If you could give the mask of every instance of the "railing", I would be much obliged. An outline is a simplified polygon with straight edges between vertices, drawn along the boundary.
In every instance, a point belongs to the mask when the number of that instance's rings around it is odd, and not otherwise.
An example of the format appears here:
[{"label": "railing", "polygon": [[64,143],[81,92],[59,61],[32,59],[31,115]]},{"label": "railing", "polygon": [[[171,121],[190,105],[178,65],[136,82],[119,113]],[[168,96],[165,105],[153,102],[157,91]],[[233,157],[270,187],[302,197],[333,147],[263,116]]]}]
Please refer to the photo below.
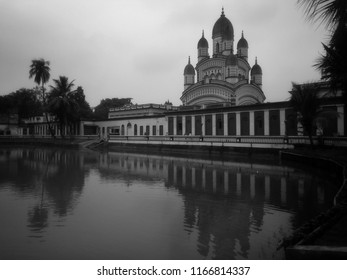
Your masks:
[{"label": "railing", "polygon": [[[151,142],[168,142],[165,144],[169,144],[169,142],[183,142],[192,143],[196,142],[213,143],[230,143],[265,144],[275,144],[298,145],[309,145],[310,141],[308,137],[304,136],[236,136],[183,136],[179,135],[171,136],[128,136],[110,135],[109,140],[113,142],[144,142],[142,141]],[[317,146],[317,144],[329,146],[347,146],[347,137],[313,137],[313,141]]]},{"label": "railing", "polygon": [[[52,136],[48,135],[0,135],[0,140],[3,139],[47,139],[54,139]],[[66,134],[64,138],[59,135],[57,135],[56,134],[55,139],[63,139],[67,140],[71,139],[76,140],[91,140],[99,138],[99,135],[71,135],[73,136],[67,135]]]}]

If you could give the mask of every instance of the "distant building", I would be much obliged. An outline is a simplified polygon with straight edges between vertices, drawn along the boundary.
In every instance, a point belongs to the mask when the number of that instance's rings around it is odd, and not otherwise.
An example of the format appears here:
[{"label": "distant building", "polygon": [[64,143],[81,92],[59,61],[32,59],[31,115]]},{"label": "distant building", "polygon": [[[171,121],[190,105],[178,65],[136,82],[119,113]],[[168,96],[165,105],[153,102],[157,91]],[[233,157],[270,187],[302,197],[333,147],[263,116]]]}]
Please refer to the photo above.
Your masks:
[{"label": "distant building", "polygon": [[198,61],[194,70],[189,58],[188,63],[184,69],[184,90],[181,97],[181,100],[184,106],[197,105],[205,105],[219,103],[224,103],[230,106],[235,105],[247,105],[261,103],[265,101],[265,96],[262,90],[262,69],[255,58],[255,63],[252,68],[248,61],[248,43],[244,36],[243,32],[234,50],[234,31],[233,26],[222,10],[221,17],[214,23],[212,34],[212,55],[209,54],[209,45],[203,33],[197,45]]}]

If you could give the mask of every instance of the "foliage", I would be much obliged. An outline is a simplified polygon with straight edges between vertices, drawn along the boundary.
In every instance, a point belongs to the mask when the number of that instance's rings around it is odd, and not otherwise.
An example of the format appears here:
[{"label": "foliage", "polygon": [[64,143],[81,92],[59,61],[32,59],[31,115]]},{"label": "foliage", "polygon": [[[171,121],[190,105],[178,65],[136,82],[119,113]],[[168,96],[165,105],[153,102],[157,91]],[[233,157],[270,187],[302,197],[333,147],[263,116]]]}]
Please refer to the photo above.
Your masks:
[{"label": "foliage", "polygon": [[78,119],[78,105],[76,101],[72,98],[72,94],[74,85],[73,81],[69,82],[68,78],[64,76],[60,76],[59,79],[55,79],[52,81],[56,84],[53,86],[51,86],[51,91],[48,97],[48,108],[49,112],[53,114],[56,118],[59,123],[62,137],[64,135],[64,128],[75,123]]},{"label": "foliage", "polygon": [[11,114],[18,114],[18,121],[20,122],[22,119],[34,116],[41,115],[42,113],[42,106],[39,100],[38,100],[36,91],[33,89],[29,89],[23,88],[4,96],[0,96],[0,114],[9,116]]},{"label": "foliage", "polygon": [[50,63],[41,58],[41,59],[36,60],[32,60],[32,64],[30,66],[29,74],[29,78],[34,78],[35,84],[36,82],[39,87],[41,83],[41,99],[45,116],[46,121],[48,125],[48,128],[52,137],[56,138],[46,111],[47,101],[44,84],[48,82],[50,77],[50,66],[49,68]]},{"label": "foliage", "polygon": [[313,145],[313,141],[312,137],[315,133],[318,124],[322,128],[324,121],[332,117],[338,117],[337,112],[327,109],[321,107],[320,100],[318,96],[319,86],[318,84],[305,84],[301,85],[293,83],[293,87],[291,92],[290,103],[293,108],[298,114],[298,121],[302,126],[304,130],[304,133],[308,135],[310,140],[311,145]]},{"label": "foliage", "polygon": [[72,99],[76,102],[78,106],[77,111],[77,116],[79,120],[84,119],[92,119],[93,117],[93,112],[88,102],[86,101],[84,91],[82,87],[80,86],[78,86],[76,90],[71,92],[70,95]]},{"label": "foliage", "polygon": [[96,106],[94,112],[95,119],[101,120],[109,118],[108,117],[108,113],[110,108],[119,108],[124,106],[125,105],[131,104],[131,99],[133,98],[114,98],[110,99],[108,98],[106,99],[102,99],[99,105]]},{"label": "foliage", "polygon": [[43,114],[42,113],[42,105],[38,98],[36,90],[23,88],[19,90],[10,94],[10,95],[13,99],[14,107],[15,107],[18,114],[19,119],[23,119]]},{"label": "foliage", "polygon": [[325,24],[331,33],[330,41],[327,45],[323,43],[323,48],[325,52],[318,60],[315,66],[322,74],[322,79],[329,81],[331,89],[335,92],[340,88],[347,101],[347,39],[347,0],[297,0],[298,4],[303,8],[308,19],[315,22],[319,21]]},{"label": "foliage", "polygon": [[29,74],[29,78],[34,78],[35,83],[39,84],[37,85],[42,85],[42,90],[44,95],[44,84],[45,84],[49,81],[50,77],[50,66],[49,68],[50,62],[46,61],[42,58],[37,60],[32,60],[32,64],[30,66]]}]

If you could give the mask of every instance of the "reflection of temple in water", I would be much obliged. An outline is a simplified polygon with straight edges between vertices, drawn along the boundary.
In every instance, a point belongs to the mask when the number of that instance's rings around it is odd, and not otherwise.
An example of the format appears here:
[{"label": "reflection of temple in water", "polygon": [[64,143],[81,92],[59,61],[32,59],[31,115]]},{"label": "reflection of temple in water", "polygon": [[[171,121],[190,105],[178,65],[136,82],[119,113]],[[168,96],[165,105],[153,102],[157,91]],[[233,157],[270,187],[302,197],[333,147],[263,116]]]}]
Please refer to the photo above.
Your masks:
[{"label": "reflection of temple in water", "polygon": [[[253,232],[261,232],[266,214],[268,220],[276,224],[275,217],[271,212],[280,209],[287,211],[292,226],[280,229],[285,232],[278,236],[274,232],[272,238],[278,238],[278,242],[293,229],[314,216],[333,200],[333,191],[325,189],[323,177],[308,175],[294,168],[277,164],[270,165],[239,162],[203,160],[184,158],[153,156],[134,154],[110,153],[100,155],[100,172],[105,176],[112,176],[109,174],[122,174],[129,181],[144,178],[149,181],[154,178],[164,180],[166,188],[176,190],[182,195],[185,210],[184,227],[188,234],[193,236],[196,231],[197,247],[199,254],[206,258],[226,259],[255,258],[272,258],[265,255],[258,256],[254,255],[250,256],[250,242],[257,242]],[[292,214],[300,211],[300,216]],[[268,251],[264,246],[263,250]]]}]

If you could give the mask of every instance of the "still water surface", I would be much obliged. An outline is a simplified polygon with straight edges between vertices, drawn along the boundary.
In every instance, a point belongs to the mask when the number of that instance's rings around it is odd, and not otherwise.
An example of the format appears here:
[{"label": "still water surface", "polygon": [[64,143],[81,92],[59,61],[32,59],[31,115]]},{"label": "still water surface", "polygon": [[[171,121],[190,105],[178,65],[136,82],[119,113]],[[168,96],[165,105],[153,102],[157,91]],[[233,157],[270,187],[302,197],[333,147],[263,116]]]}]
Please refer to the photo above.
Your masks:
[{"label": "still water surface", "polygon": [[330,206],[336,190],[335,183],[328,175],[316,170],[304,171],[300,168],[282,164],[276,160],[264,162],[250,158],[238,158],[221,161],[210,159],[197,159],[144,154],[66,150],[55,148],[0,148],[0,259],[280,259],[284,258],[283,250],[275,250],[280,241],[305,222]]}]

